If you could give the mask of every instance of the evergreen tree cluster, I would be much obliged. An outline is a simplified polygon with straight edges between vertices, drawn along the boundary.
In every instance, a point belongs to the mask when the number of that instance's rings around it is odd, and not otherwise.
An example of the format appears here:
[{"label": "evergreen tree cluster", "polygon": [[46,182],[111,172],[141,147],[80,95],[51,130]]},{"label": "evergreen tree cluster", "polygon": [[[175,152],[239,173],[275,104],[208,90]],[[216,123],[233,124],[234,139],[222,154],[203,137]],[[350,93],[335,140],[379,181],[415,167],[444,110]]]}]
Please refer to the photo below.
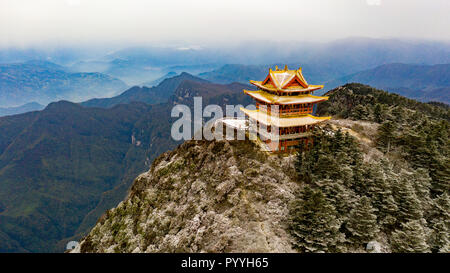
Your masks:
[{"label": "evergreen tree cluster", "polygon": [[398,252],[449,252],[450,202],[448,192],[445,188],[440,191],[435,190],[429,170],[420,165],[410,164],[403,159],[384,157],[377,161],[365,161],[355,139],[347,133],[344,134],[341,130],[335,131],[328,126],[316,131],[313,147],[299,147],[301,152],[297,155],[296,168],[302,187],[298,197],[291,206],[290,230],[295,240],[295,247],[304,252],[331,252],[354,251],[365,247],[370,240],[386,241],[391,251]]},{"label": "evergreen tree cluster", "polygon": [[[316,131],[313,147],[300,147],[296,168],[303,188],[291,209],[291,231],[296,240],[296,247],[305,252],[354,250],[362,247],[372,240],[383,240],[388,243],[390,250],[396,252],[450,252],[450,222],[450,143],[449,136],[450,106],[440,103],[422,103],[364,85],[352,83],[335,89],[327,93],[329,100],[320,104],[317,110],[319,115],[332,115],[336,118],[359,120],[378,123],[377,136],[373,139],[375,147],[385,154],[380,160],[363,160],[363,155],[356,142],[350,135],[326,127]],[[310,217],[316,213],[324,218]],[[319,234],[311,232],[315,229]]]},{"label": "evergreen tree cluster", "polygon": [[364,120],[379,123],[379,127],[376,142],[378,148],[392,158],[402,158],[415,169],[424,169],[432,179],[431,191],[434,197],[450,190],[450,128],[449,124],[450,118],[450,107],[442,103],[423,103],[360,84],[348,84],[329,92],[330,99],[325,103],[321,104],[318,110],[319,114],[330,114],[338,118],[346,118],[356,120]]}]

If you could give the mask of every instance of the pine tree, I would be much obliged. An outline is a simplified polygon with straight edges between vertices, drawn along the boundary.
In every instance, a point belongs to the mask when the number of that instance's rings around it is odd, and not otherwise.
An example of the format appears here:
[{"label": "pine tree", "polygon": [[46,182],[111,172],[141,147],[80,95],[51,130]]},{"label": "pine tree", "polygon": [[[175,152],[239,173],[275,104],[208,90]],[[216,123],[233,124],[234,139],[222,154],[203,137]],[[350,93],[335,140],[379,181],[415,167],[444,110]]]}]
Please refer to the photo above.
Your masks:
[{"label": "pine tree", "polygon": [[324,179],[332,178],[339,179],[341,174],[341,166],[333,155],[329,153],[330,154],[321,154],[315,163],[314,166],[313,170],[315,175],[313,176],[317,178],[317,179],[321,179],[326,178]]},{"label": "pine tree", "polygon": [[394,108],[391,113],[393,117],[396,122],[401,122],[404,118],[404,109],[402,107],[398,106]]},{"label": "pine tree", "polygon": [[383,110],[381,104],[377,103],[374,108],[374,121],[378,123],[381,123],[384,119]]},{"label": "pine tree", "polygon": [[344,148],[344,134],[343,134],[341,129],[339,128],[334,134],[331,145],[331,148],[334,153],[338,153],[340,151]]},{"label": "pine tree", "polygon": [[359,104],[352,110],[351,115],[351,117],[356,120],[367,120],[368,118],[368,112],[366,107],[360,104]]},{"label": "pine tree", "polygon": [[[382,161],[381,164],[370,164],[370,170],[369,175],[366,175],[367,187],[367,195],[371,197],[372,205],[378,210],[377,213],[379,223],[386,227],[388,229],[394,225],[396,221],[395,217],[398,210],[398,206],[396,204],[392,194],[391,185],[396,181],[397,177],[393,172],[390,166],[387,161]],[[372,179],[367,179],[367,176],[368,176]]]},{"label": "pine tree", "polygon": [[344,184],[342,180],[338,179],[323,179],[315,182],[314,185],[321,190],[321,191],[325,196],[328,202],[335,208],[338,215],[342,220],[346,218],[349,210],[351,209],[351,205],[353,202],[355,194],[352,190],[347,188]]},{"label": "pine tree", "polygon": [[377,145],[381,148],[388,154],[391,149],[391,147],[395,139],[395,126],[393,122],[391,121],[387,121],[380,126],[378,130]]},{"label": "pine tree", "polygon": [[395,216],[397,214],[398,210],[398,206],[397,206],[393,197],[390,193],[386,193],[386,197],[387,198],[383,199],[382,206],[380,210],[380,215],[379,219],[380,223],[383,227],[384,230],[391,230],[395,225],[397,221],[397,220]]},{"label": "pine tree", "polygon": [[430,175],[432,179],[432,189],[434,193],[441,194],[446,192],[450,192],[450,168],[447,166],[450,166],[450,157],[445,157],[441,156],[436,153],[435,152],[430,160],[430,164],[429,169],[430,171]]},{"label": "pine tree", "polygon": [[291,212],[290,229],[291,233],[296,240],[295,247],[304,252],[318,252],[322,251],[329,252],[336,252],[343,251],[342,244],[345,240],[344,235],[339,231],[340,223],[336,217],[336,211],[334,207],[328,203],[323,193],[319,190],[313,190],[307,185],[303,191],[302,198],[294,202]]},{"label": "pine tree", "polygon": [[363,160],[363,156],[361,151],[355,141],[355,138],[351,136],[347,131],[344,136],[344,147],[347,149],[345,150],[347,157],[346,155],[347,164],[354,166],[361,164]]},{"label": "pine tree", "polygon": [[310,183],[312,179],[313,171],[314,173],[316,163],[320,155],[325,154],[322,150],[325,142],[324,138],[325,138],[323,133],[319,133],[314,136],[314,144],[311,149],[311,147],[306,147],[303,142],[299,146],[299,151],[296,157],[295,166],[297,173],[299,177],[303,182]]},{"label": "pine tree", "polygon": [[350,211],[349,220],[346,227],[351,232],[352,236],[351,238],[354,243],[361,244],[366,243],[375,238],[379,230],[377,222],[377,217],[375,214],[376,209],[373,208],[368,197],[364,196],[356,203],[355,208]]},{"label": "pine tree", "polygon": [[443,194],[436,198],[433,202],[432,214],[430,215],[431,227],[433,231],[431,237],[430,244],[432,248],[433,252],[449,252],[450,250],[450,199],[447,193],[443,193]]},{"label": "pine tree", "polygon": [[305,146],[303,141],[300,141],[300,143],[297,148],[298,152],[296,156],[295,164],[295,168],[298,174],[302,174],[304,170],[305,165],[304,167],[305,158],[304,160],[305,154]]},{"label": "pine tree", "polygon": [[400,223],[404,223],[408,221],[414,220],[418,220],[422,219],[423,215],[421,204],[416,195],[413,187],[404,170],[402,170],[399,176],[399,179],[393,183],[393,191],[394,199],[399,209],[398,212],[398,219]]},{"label": "pine tree", "polygon": [[384,175],[381,168],[380,164],[364,164],[363,171],[363,180],[360,186],[358,193],[360,195],[366,195],[373,199],[374,202],[377,197],[377,195],[384,191]]},{"label": "pine tree", "polygon": [[415,189],[416,195],[420,201],[421,205],[423,211],[427,211],[430,209],[432,202],[430,195],[431,181],[431,179],[426,169],[420,168],[416,170],[415,171],[411,177],[411,181],[413,181],[413,185]]},{"label": "pine tree", "polygon": [[391,240],[391,246],[393,252],[398,252],[402,253],[409,252],[419,253],[430,252],[428,244],[426,243],[426,239],[424,234],[424,230],[419,220],[414,220],[403,224],[401,230],[397,230],[392,233]]},{"label": "pine tree", "polygon": [[431,227],[433,231],[431,236],[431,240],[432,251],[434,252],[445,253],[449,253],[450,251],[450,231],[448,227],[448,223],[442,222],[434,222],[431,226]]}]

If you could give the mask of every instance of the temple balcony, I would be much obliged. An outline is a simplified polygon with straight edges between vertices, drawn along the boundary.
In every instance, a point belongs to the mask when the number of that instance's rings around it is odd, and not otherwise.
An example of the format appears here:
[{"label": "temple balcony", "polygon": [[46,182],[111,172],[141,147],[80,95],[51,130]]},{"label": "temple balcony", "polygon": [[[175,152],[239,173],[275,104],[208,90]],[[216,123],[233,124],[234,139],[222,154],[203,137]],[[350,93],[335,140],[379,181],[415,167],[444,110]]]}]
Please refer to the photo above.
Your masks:
[{"label": "temple balcony", "polygon": [[272,132],[268,132],[265,130],[259,130],[259,135],[264,138],[274,140],[281,140],[294,139],[308,137],[312,135],[312,133],[310,132],[303,132],[299,133],[285,134],[279,135]]},{"label": "temple balcony", "polygon": [[313,112],[313,108],[311,107],[299,109],[282,109],[278,111],[271,111],[271,109],[269,108],[262,107],[258,107],[256,108],[270,115],[279,115],[280,117],[287,116],[292,116],[301,115],[310,114]]}]

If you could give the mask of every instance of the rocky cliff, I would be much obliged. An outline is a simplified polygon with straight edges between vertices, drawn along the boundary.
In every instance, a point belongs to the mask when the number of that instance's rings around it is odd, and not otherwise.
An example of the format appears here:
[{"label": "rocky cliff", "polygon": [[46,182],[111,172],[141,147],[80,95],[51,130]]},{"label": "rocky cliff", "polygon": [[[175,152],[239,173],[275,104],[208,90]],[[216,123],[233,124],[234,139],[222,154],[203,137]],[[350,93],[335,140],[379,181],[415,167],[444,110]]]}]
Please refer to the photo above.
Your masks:
[{"label": "rocky cliff", "polygon": [[261,152],[250,141],[187,141],[173,151],[165,153],[155,160],[150,170],[136,178],[127,198],[115,208],[107,211],[92,230],[74,251],[79,252],[293,252],[292,239],[287,229],[288,207],[299,187],[294,178],[293,157],[269,156]]}]

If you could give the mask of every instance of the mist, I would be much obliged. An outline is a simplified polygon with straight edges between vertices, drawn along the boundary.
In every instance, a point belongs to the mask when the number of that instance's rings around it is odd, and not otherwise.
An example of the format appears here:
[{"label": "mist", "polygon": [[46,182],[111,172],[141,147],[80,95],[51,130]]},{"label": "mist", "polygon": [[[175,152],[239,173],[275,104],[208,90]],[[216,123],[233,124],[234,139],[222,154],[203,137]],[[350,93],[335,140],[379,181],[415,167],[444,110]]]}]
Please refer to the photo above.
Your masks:
[{"label": "mist", "polygon": [[196,48],[208,46],[232,46],[247,41],[271,41],[326,42],[347,37],[395,38],[420,39],[450,41],[448,14],[450,14],[450,1],[444,0],[425,1],[421,0],[317,0],[311,1],[289,0],[268,1],[264,0],[249,0],[245,1],[231,0],[224,1],[214,0],[177,0],[155,1],[130,0],[126,1],[110,0],[1,0],[0,5],[0,48],[61,47],[99,47],[120,48],[134,46],[172,46],[182,48]]}]

